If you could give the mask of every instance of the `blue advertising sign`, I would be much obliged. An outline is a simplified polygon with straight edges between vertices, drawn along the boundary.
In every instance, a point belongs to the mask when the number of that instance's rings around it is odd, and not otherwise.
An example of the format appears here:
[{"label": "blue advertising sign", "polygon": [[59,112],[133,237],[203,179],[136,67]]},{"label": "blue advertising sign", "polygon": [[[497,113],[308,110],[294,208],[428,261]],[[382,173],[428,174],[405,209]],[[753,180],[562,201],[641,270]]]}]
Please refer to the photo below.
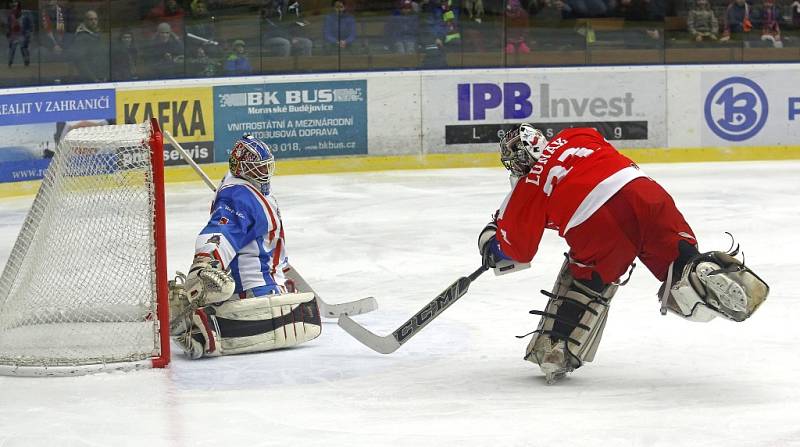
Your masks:
[{"label": "blue advertising sign", "polygon": [[115,91],[111,89],[98,89],[82,91],[77,90],[43,93],[35,93],[0,95],[0,126],[66,121],[113,118],[116,112],[115,105]]},{"label": "blue advertising sign", "polygon": [[367,154],[367,88],[365,80],[273,84],[258,84],[214,87],[215,145],[215,161],[226,161],[234,142],[247,132],[271,145],[277,158]]},{"label": "blue advertising sign", "polygon": [[74,128],[110,124],[115,120],[115,89],[93,89],[81,91],[76,90],[53,92],[0,95],[0,182],[9,182],[41,179],[62,137]]},{"label": "blue advertising sign", "polygon": [[14,182],[32,180],[42,179],[45,171],[49,164],[50,159],[43,159],[0,162],[0,182]]}]

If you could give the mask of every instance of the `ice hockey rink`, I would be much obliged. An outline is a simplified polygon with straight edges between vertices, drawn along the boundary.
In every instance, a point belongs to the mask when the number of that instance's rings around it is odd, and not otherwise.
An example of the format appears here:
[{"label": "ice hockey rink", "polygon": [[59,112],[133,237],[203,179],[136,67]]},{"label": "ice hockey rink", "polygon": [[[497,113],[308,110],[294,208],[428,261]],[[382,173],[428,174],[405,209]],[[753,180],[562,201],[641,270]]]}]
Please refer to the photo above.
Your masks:
[{"label": "ice hockey rink", "polygon": [[[597,358],[558,384],[548,387],[536,366],[521,359],[529,338],[514,338],[534,330],[539,319],[527,311],[543,308],[547,300],[538,290],[551,288],[567,247],[554,232],[547,232],[531,269],[498,278],[487,272],[473,283],[468,293],[398,351],[389,355],[377,354],[352,339],[329,319],[320,338],[300,347],[267,353],[187,361],[173,344],[173,362],[167,369],[64,378],[0,378],[0,447],[59,446],[451,446],[800,446],[800,330],[800,300],[797,287],[800,216],[800,162],[794,161],[643,165],[644,171],[667,187],[698,236],[701,251],[728,249],[730,231],[741,245],[748,263],[771,287],[770,297],[752,318],[740,324],[719,319],[703,324],[659,314],[656,293],[660,284],[639,264],[629,284],[617,292]],[[381,308],[355,319],[379,334],[388,334],[452,282],[479,267],[476,237],[510,188],[503,168],[402,171],[349,174],[280,176],[280,160],[272,188],[281,206],[290,260],[329,304],[375,295]],[[190,265],[195,236],[207,219],[211,193],[200,183],[167,184],[168,271],[185,270]],[[0,264],[4,265],[33,197],[0,200]]]}]

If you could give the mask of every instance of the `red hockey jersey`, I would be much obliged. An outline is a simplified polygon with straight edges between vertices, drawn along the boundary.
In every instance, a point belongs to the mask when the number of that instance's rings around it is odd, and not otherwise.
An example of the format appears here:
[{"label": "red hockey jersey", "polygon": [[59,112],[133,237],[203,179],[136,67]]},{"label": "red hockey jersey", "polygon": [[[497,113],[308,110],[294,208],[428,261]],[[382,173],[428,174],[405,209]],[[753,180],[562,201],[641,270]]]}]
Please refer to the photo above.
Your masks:
[{"label": "red hockey jersey", "polygon": [[527,176],[520,178],[499,209],[497,221],[497,239],[503,252],[517,262],[529,262],[536,253],[545,228],[556,229],[562,237],[571,229],[585,221],[622,187],[635,178],[645,177],[633,161],[621,154],[593,128],[573,128],[562,131],[551,140]]}]

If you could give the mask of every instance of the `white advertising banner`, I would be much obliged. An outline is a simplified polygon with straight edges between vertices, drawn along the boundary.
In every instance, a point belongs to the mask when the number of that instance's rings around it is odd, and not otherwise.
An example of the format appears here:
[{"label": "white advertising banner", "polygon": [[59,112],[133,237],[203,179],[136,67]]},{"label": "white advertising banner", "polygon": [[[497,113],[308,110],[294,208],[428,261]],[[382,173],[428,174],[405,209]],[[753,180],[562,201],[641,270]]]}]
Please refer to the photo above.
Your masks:
[{"label": "white advertising banner", "polygon": [[426,152],[465,152],[490,150],[512,123],[532,122],[550,137],[566,127],[595,127],[618,147],[652,148],[666,146],[666,74],[663,67],[591,67],[587,68],[546,68],[503,70],[473,70],[446,73],[436,72],[422,75],[422,113],[423,147]]},{"label": "white advertising banner", "polygon": [[[699,112],[695,118],[699,139],[694,146],[708,147],[721,146],[797,146],[800,136],[800,66],[788,64],[776,65],[757,65],[733,67],[710,67],[702,70],[688,69],[699,88],[699,94],[694,100],[694,109]],[[670,114],[677,114],[678,104],[670,105]],[[688,88],[692,87],[683,83]]]}]

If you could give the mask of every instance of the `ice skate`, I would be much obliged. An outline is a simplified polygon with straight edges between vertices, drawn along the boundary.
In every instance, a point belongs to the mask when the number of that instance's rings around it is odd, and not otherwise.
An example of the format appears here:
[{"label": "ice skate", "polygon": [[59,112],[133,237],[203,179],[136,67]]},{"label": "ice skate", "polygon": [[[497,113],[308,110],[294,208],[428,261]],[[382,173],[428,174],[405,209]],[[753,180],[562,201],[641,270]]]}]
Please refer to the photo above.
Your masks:
[{"label": "ice skate", "polygon": [[548,385],[551,385],[565,377],[570,370],[567,368],[563,350],[555,348],[553,350],[543,355],[542,360],[539,366],[542,371],[545,375],[545,379]]},{"label": "ice skate", "polygon": [[549,337],[543,336],[537,336],[531,341],[526,359],[534,363],[538,364],[545,377],[547,384],[553,384],[565,377],[567,373],[573,370],[570,366],[566,358],[564,349],[566,344],[560,340],[553,340]]}]

